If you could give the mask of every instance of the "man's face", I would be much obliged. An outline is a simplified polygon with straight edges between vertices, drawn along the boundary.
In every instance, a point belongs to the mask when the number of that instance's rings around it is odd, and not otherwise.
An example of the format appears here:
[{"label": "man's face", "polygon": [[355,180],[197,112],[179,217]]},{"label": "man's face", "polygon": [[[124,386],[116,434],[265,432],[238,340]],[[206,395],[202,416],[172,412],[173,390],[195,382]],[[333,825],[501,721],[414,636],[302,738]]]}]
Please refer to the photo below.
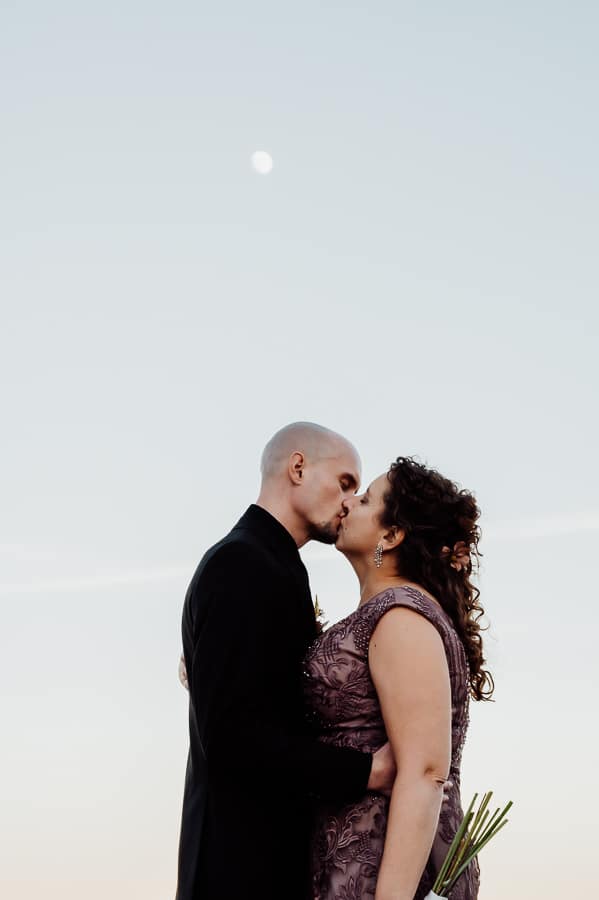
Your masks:
[{"label": "man's face", "polygon": [[306,466],[304,477],[304,486],[303,511],[309,526],[310,539],[331,544],[336,542],[342,518],[345,514],[343,501],[354,494],[359,486],[361,474],[360,460],[353,448],[342,444],[335,455],[317,461]]}]

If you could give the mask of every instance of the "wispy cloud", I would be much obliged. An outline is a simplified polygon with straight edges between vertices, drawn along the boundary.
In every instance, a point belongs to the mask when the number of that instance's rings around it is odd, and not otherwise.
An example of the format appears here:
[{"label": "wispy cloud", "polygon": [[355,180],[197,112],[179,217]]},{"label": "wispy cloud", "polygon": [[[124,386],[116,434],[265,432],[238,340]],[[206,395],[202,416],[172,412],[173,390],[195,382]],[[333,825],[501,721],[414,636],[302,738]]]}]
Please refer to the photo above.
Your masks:
[{"label": "wispy cloud", "polygon": [[548,537],[572,535],[599,530],[599,511],[587,511],[589,512],[547,516],[522,520],[493,524],[483,527],[483,537],[493,540],[538,539]]},{"label": "wispy cloud", "polygon": [[0,557],[7,557],[13,560],[31,562],[45,562],[53,560],[57,558],[57,554],[55,550],[50,548],[45,548],[31,547],[26,545],[14,543],[0,543]]},{"label": "wispy cloud", "polygon": [[165,581],[174,581],[185,578],[189,580],[194,570],[194,564],[186,566],[176,566],[154,569],[87,575],[83,576],[33,580],[29,582],[20,582],[0,584],[0,595],[8,595],[40,593],[60,593],[108,589],[114,587],[140,585]]},{"label": "wispy cloud", "polygon": [[[132,586],[190,579],[198,560],[186,564],[117,572],[97,573],[72,577],[66,576],[58,578],[37,579],[29,581],[0,584],[0,596],[23,594],[37,594],[103,590],[115,587]],[[599,511],[591,511],[583,513],[549,516],[483,525],[483,536],[485,540],[506,542],[575,535],[587,532],[599,531]],[[333,560],[337,551],[331,546],[313,543],[302,549],[302,555],[307,564]],[[20,559],[55,559],[55,555],[12,545],[0,545],[0,554],[13,555]]]}]

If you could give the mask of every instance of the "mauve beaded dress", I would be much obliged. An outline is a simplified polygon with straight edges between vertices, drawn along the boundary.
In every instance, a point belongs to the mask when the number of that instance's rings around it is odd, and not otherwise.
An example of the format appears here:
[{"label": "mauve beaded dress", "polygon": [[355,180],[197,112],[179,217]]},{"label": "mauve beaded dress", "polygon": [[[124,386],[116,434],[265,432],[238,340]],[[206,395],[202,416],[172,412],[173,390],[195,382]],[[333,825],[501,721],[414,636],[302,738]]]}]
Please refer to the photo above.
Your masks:
[{"label": "mauve beaded dress", "polygon": [[[450,619],[437,603],[414,588],[404,586],[379,593],[344,619],[320,635],[309,648],[305,663],[305,693],[309,716],[324,742],[369,752],[378,750],[387,740],[378,698],[368,668],[368,646],[376,625],[385,612],[396,606],[407,607],[426,617],[437,629],[443,641],[449,668],[452,699],[452,754],[449,780],[454,783],[443,805],[433,846],[413,900],[422,900],[431,889],[437,873],[463,816],[460,795],[460,762],[468,725],[468,666],[463,646]],[[383,850],[389,802],[383,795],[369,792],[358,802],[343,806],[321,806],[316,819],[313,842],[312,879],[314,900],[373,900]],[[451,900],[477,900],[479,884],[479,869],[476,859],[460,877],[451,893]]]}]

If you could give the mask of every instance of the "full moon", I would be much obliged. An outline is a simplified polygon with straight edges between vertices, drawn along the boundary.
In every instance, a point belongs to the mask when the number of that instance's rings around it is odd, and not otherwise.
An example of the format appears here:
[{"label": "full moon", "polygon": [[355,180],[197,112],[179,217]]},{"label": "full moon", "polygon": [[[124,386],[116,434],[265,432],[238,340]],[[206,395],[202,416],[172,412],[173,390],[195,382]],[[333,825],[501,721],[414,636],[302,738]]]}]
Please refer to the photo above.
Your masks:
[{"label": "full moon", "polygon": [[273,160],[270,154],[266,151],[258,150],[253,153],[251,157],[251,165],[256,172],[262,175],[266,175],[270,173],[273,167]]}]

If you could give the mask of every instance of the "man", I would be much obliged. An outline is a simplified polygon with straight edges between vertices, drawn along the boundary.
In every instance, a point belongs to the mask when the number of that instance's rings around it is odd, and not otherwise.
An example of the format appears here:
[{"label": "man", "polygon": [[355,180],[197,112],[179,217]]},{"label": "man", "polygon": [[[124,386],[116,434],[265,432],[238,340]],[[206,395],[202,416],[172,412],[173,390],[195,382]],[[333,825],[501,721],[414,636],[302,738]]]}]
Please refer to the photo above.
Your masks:
[{"label": "man", "polygon": [[177,900],[306,900],[309,896],[310,808],[316,799],[351,802],[370,790],[389,791],[396,771],[388,745],[373,756],[320,743],[305,722],[302,692],[302,659],[317,630],[307,574],[297,549],[311,539],[334,544],[344,511],[342,501],[355,493],[360,481],[360,460],[354,447],[338,434],[312,423],[295,423],[276,433],[262,455],[262,482],[260,494],[230,533],[205,554],[192,580],[185,600],[182,623],[184,658],[190,696],[189,713],[190,742],[181,827]]}]

